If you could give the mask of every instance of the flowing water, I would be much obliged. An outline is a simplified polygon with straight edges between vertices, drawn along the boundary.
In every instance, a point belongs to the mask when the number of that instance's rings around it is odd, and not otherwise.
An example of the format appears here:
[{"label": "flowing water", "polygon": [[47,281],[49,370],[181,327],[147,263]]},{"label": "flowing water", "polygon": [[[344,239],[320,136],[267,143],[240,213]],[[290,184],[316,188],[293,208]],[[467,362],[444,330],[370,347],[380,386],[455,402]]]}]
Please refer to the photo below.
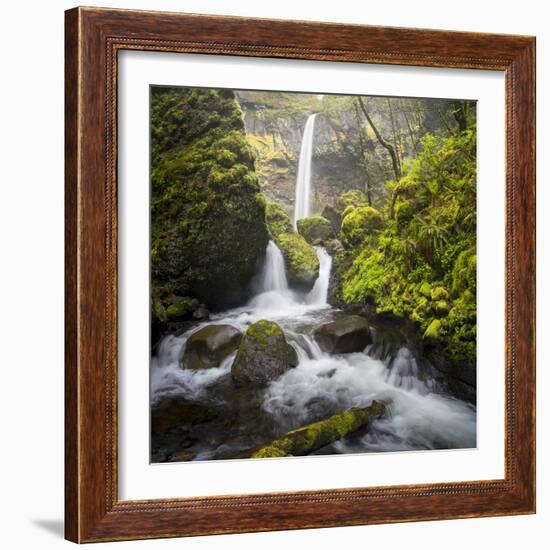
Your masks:
[{"label": "flowing water", "polygon": [[[366,407],[376,400],[386,403],[386,414],[363,431],[319,450],[314,454],[396,451],[476,447],[476,411],[474,406],[445,394],[436,380],[435,372],[402,342],[386,338],[384,332],[373,328],[373,343],[359,353],[331,355],[320,350],[312,335],[315,328],[345,314],[327,304],[332,259],[323,247],[315,247],[320,265],[318,278],[310,292],[305,294],[291,290],[287,282],[283,255],[274,242],[269,241],[256,295],[248,304],[219,314],[183,333],[164,338],[151,362],[151,402],[153,409],[168,398],[181,397],[214,413],[215,419],[197,426],[185,426],[170,438],[156,443],[153,433],[152,461],[232,458],[239,452],[268,442],[290,430],[354,407]],[[200,370],[187,370],[179,368],[179,358],[190,335],[207,324],[229,324],[244,332],[249,325],[263,319],[277,322],[296,351],[299,363],[263,389],[237,388],[231,382],[231,366],[236,354],[227,357],[218,367]],[[296,188],[294,223],[310,215],[311,167],[315,114],[307,119],[302,140]],[[176,456],[184,442],[187,454],[183,459]]]},{"label": "flowing water", "polygon": [[296,185],[294,220],[294,227],[297,228],[297,221],[310,215],[311,177],[311,161],[313,149],[314,127],[317,114],[312,114],[307,119],[302,139],[297,176]]},{"label": "flowing water", "polygon": [[[331,259],[323,248],[316,249],[320,262],[319,278],[309,294],[295,293],[288,287],[281,252],[272,241],[267,248],[259,292],[247,305],[224,312],[178,336],[169,336],[163,340],[152,363],[151,386],[153,407],[166,397],[182,396],[196,403],[227,407],[226,424],[203,428],[198,437],[208,439],[195,446],[195,459],[227,458],[239,451],[269,440],[290,430],[350,408],[367,406],[374,400],[386,402],[388,411],[384,417],[375,421],[366,432],[337,442],[317,453],[347,453],[476,447],[476,412],[473,406],[443,393],[429,369],[405,346],[385,346],[379,337],[361,353],[334,355],[322,352],[312,336],[314,328],[343,314],[327,304]],[[262,319],[267,319],[278,323],[297,352],[300,363],[254,395],[259,409],[249,418],[240,410],[235,414],[233,399],[251,399],[245,394],[234,397],[229,371],[235,355],[229,357],[217,368],[194,371],[180,369],[178,359],[188,337],[205,324],[230,324],[243,331],[250,324]],[[227,421],[234,413],[240,425],[228,429]]]}]

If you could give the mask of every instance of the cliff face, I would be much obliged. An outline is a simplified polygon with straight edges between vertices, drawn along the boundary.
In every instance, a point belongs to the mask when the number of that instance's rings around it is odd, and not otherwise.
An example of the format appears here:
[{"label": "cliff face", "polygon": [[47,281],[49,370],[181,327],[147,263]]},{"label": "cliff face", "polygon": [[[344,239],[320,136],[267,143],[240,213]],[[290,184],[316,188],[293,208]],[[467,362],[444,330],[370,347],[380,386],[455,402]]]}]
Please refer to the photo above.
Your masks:
[{"label": "cliff face", "polygon": [[[296,178],[301,142],[307,118],[313,113],[318,113],[315,123],[312,164],[312,214],[319,214],[327,204],[334,204],[342,193],[351,190],[363,190],[374,206],[380,207],[388,197],[387,182],[396,178],[388,150],[382,146],[372,127],[367,121],[356,97],[331,95],[245,91],[235,91],[243,113],[247,140],[256,153],[256,169],[260,184],[267,197],[278,202],[292,215]],[[378,132],[396,151],[399,168],[404,169],[407,162],[417,157],[422,149],[422,138],[426,131],[439,134],[445,124],[452,125],[452,120],[448,120],[449,102],[445,100],[403,99],[390,99],[383,97],[364,97],[363,101]]]},{"label": "cliff face", "polygon": [[256,153],[256,170],[261,185],[268,198],[277,201],[291,214],[293,210],[295,187],[301,143],[306,120],[311,113],[320,113],[315,122],[312,165],[313,194],[312,201],[312,213],[320,213],[325,205],[334,201],[342,191],[355,188],[361,189],[364,185],[359,155],[348,142],[358,132],[351,117],[343,115],[343,119],[338,121],[324,113],[321,96],[306,94],[265,93],[261,92],[237,91],[236,95],[243,111],[247,138]]}]

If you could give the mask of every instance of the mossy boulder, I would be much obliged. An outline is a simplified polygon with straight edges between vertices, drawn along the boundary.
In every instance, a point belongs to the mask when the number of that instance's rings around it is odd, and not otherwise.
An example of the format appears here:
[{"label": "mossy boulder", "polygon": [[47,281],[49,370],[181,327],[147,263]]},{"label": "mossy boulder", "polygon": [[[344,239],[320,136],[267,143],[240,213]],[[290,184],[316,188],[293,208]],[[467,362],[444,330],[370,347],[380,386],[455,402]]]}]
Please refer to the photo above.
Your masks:
[{"label": "mossy boulder", "polygon": [[302,236],[297,233],[282,233],[276,241],[284,257],[287,277],[289,284],[295,288],[307,292],[312,288],[319,274],[319,261],[316,253],[312,246],[308,244]]},{"label": "mossy boulder", "polygon": [[341,194],[339,198],[339,207],[341,211],[345,210],[349,206],[356,208],[364,206],[368,206],[368,201],[366,195],[361,191],[356,189],[352,189]]},{"label": "mossy boulder", "polygon": [[298,232],[300,233],[309,244],[314,246],[321,245],[329,239],[334,236],[334,234],[331,223],[329,220],[321,216],[312,216],[298,220],[297,225]]},{"label": "mossy boulder", "polygon": [[266,221],[271,238],[275,240],[283,233],[289,233],[293,232],[293,226],[289,216],[283,208],[273,201],[266,201]]},{"label": "mossy boulder", "polygon": [[418,288],[418,293],[428,299],[431,299],[432,295],[432,289],[431,285],[427,282],[426,281],[422,283],[421,283]]},{"label": "mossy boulder", "polygon": [[199,330],[191,335],[185,344],[180,357],[180,366],[185,369],[203,369],[207,368],[218,367],[225,358],[238,349],[240,343],[242,338],[242,333],[237,329],[230,325],[209,325]]},{"label": "mossy boulder", "polygon": [[429,325],[425,331],[423,335],[423,339],[426,343],[431,344],[436,344],[442,339],[443,335],[443,329],[441,321],[438,319],[434,319]]},{"label": "mossy boulder", "polygon": [[153,294],[162,297],[171,293],[196,298],[210,309],[221,309],[243,303],[247,297],[248,286],[262,260],[269,237],[265,219],[265,200],[254,170],[254,155],[246,139],[241,110],[232,91],[212,89],[153,87],[151,97],[151,269]]},{"label": "mossy boulder", "polygon": [[240,343],[239,350],[231,368],[232,378],[237,385],[246,386],[261,387],[274,380],[298,364],[297,352],[288,343],[282,330],[278,324],[267,320],[261,320],[249,326]]},{"label": "mossy boulder", "polygon": [[363,317],[356,315],[349,315],[318,327],[314,332],[314,338],[323,351],[336,354],[347,353],[362,352],[366,346],[372,343],[372,338],[368,321]]},{"label": "mossy boulder", "polygon": [[200,306],[199,300],[187,297],[170,296],[165,301],[164,314],[166,321],[177,321],[188,320],[192,318],[194,313]]},{"label": "mossy boulder", "polygon": [[431,290],[431,299],[435,301],[448,300],[449,296],[449,294],[447,290],[443,287],[439,286],[432,289]]},{"label": "mossy boulder", "polygon": [[375,209],[369,206],[363,206],[358,208],[348,207],[347,213],[343,219],[340,234],[341,240],[344,247],[349,248],[360,245],[364,242],[367,237],[377,233],[383,226],[383,219],[380,213]]}]

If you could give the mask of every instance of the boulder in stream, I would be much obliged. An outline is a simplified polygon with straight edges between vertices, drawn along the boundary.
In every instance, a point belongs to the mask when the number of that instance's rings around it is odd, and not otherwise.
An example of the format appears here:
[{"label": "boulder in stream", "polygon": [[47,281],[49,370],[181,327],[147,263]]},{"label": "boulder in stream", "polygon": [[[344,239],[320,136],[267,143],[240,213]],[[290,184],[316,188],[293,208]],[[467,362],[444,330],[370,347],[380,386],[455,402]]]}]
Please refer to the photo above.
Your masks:
[{"label": "boulder in stream", "polygon": [[218,367],[225,358],[238,349],[243,334],[233,326],[223,324],[221,325],[209,325],[204,327],[191,335],[188,339],[182,351],[180,358],[180,366],[185,369],[200,369]]},{"label": "boulder in stream", "polygon": [[237,385],[248,385],[258,387],[264,386],[269,382],[276,379],[289,369],[297,366],[298,362],[296,351],[289,345],[283,332],[277,323],[265,320],[261,320],[249,326],[240,343],[239,350],[231,368],[232,378]]},{"label": "boulder in stream", "polygon": [[282,233],[278,237],[276,242],[284,257],[287,277],[289,284],[293,287],[304,292],[309,292],[313,287],[319,275],[319,260],[313,247],[307,243],[305,239],[298,233]]},{"label": "boulder in stream", "polygon": [[297,225],[298,231],[310,245],[316,246],[318,245],[322,245],[329,239],[335,235],[330,221],[322,216],[317,215],[304,218],[297,221]]},{"label": "boulder in stream", "polygon": [[336,354],[343,353],[347,353],[362,352],[366,346],[372,343],[372,338],[369,324],[366,319],[358,315],[349,315],[318,327],[314,332],[314,338],[323,351]]}]

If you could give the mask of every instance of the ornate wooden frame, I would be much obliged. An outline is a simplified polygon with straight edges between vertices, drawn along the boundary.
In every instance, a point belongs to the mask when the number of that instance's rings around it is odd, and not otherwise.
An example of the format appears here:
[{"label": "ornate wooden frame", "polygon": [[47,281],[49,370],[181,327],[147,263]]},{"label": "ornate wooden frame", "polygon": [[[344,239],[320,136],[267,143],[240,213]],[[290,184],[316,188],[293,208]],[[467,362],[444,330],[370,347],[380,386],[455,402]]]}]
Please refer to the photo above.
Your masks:
[{"label": "ornate wooden frame", "polygon": [[[211,16],[89,8],[76,8],[66,12],[66,397],[66,538],[76,542],[89,542],[212,534],[534,513],[535,505],[535,41],[533,37]],[[505,478],[472,482],[330,490],[243,496],[203,497],[169,500],[119,501],[117,494],[117,107],[117,51],[124,49],[323,60],[504,71],[506,86],[506,405]]]}]

